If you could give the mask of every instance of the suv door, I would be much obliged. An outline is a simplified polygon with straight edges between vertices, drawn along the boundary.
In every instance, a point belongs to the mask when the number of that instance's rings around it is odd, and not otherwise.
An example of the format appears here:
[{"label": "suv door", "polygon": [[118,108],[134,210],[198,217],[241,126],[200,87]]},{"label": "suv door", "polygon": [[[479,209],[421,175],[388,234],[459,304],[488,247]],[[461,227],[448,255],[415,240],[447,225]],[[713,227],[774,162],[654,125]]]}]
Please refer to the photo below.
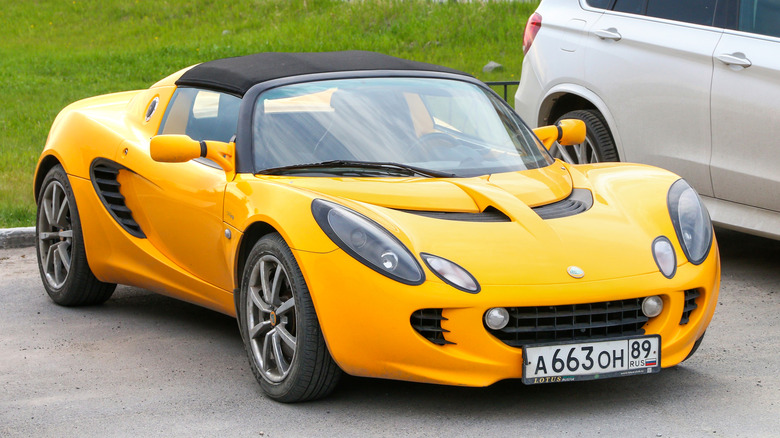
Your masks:
[{"label": "suv door", "polygon": [[714,67],[712,89],[712,152],[711,171],[715,197],[780,212],[780,147],[777,140],[780,136],[780,49],[780,0],[742,0],[740,9],[738,30],[726,30],[714,53]]},{"label": "suv door", "polygon": [[662,167],[682,175],[703,195],[712,195],[712,189],[709,169],[711,148],[710,129],[710,88],[712,76],[712,54],[724,29],[712,27],[715,14],[715,0],[694,0],[686,3],[675,0],[615,0],[611,10],[607,10],[590,29],[586,45],[584,74],[587,82],[593,85],[593,91],[602,98],[614,118],[622,144],[620,161],[642,162]]}]

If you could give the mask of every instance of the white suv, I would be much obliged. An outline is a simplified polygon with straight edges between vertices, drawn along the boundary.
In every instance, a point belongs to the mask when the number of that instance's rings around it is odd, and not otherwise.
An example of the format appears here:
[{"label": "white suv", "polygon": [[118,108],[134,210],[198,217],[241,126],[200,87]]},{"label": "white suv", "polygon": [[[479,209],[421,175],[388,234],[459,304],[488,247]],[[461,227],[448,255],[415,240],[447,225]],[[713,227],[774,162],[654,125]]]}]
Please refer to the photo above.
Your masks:
[{"label": "white suv", "polygon": [[523,47],[526,52],[516,102],[517,112],[532,126],[548,125],[564,118],[581,118],[589,130],[585,144],[553,150],[560,157],[574,163],[619,160],[646,163],[663,167],[682,175],[703,196],[714,222],[724,226],[780,240],[780,0],[543,0],[526,27]]}]

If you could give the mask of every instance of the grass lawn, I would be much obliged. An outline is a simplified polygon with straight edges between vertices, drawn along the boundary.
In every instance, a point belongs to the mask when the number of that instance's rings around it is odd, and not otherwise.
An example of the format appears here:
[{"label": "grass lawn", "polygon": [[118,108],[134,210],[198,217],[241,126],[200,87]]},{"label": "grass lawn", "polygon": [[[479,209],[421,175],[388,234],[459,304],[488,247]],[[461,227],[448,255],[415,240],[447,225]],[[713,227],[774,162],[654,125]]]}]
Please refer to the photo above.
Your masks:
[{"label": "grass lawn", "polygon": [[[34,226],[35,208],[32,191],[33,172],[51,123],[60,109],[75,100],[104,93],[148,87],[159,79],[183,67],[212,59],[268,51],[321,51],[355,49],[370,50],[421,61],[441,64],[468,72],[483,80],[518,80],[521,68],[523,27],[539,2],[442,3],[427,1],[366,0],[349,2],[334,0],[191,0],[187,2],[168,0],[27,0],[4,2],[0,12],[0,209],[0,227]],[[505,66],[504,71],[485,74],[480,69],[491,59]]]}]

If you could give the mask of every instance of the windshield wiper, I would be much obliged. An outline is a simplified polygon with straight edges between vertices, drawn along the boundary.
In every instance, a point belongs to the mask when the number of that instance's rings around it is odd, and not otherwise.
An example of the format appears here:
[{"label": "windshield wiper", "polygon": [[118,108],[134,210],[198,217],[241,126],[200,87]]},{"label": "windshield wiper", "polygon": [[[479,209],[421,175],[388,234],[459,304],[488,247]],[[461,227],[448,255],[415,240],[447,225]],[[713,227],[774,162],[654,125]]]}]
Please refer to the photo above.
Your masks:
[{"label": "windshield wiper", "polygon": [[274,175],[278,175],[294,173],[298,173],[317,170],[341,168],[380,171],[384,173],[402,173],[403,175],[410,176],[416,175],[420,176],[441,178],[456,177],[455,174],[417,167],[399,163],[387,162],[353,161],[351,160],[332,160],[322,162],[292,165],[265,169],[258,172],[259,174]]}]

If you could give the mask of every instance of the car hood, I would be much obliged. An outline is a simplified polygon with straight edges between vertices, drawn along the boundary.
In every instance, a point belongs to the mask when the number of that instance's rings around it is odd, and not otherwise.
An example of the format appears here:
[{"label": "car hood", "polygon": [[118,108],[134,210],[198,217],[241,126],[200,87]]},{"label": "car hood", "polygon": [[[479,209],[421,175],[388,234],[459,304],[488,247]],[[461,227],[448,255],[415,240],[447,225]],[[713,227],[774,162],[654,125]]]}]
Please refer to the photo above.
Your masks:
[{"label": "car hood", "polygon": [[[353,209],[372,218],[393,233],[417,255],[424,252],[447,258],[468,270],[482,285],[545,284],[619,278],[659,271],[650,250],[652,241],[661,234],[675,242],[679,260],[685,260],[676,241],[666,205],[667,190],[677,177],[667,172],[643,166],[623,165],[573,167],[557,162],[547,168],[472,178],[427,179],[423,178],[285,178],[277,181],[308,192],[314,197],[324,197]],[[565,200],[575,188],[587,190],[594,200],[588,211],[546,220],[533,208]],[[580,267],[585,273],[584,279],[575,279],[566,272],[569,266]],[[426,270],[428,281],[440,280]]]},{"label": "car hood", "polygon": [[572,192],[572,178],[564,166],[549,166],[542,169],[538,169],[472,178],[422,178],[418,177],[402,178],[292,178],[287,181],[294,186],[337,197],[393,209],[479,213],[484,210],[481,200],[483,191],[497,190],[529,206],[541,205],[557,201],[566,197]]}]

